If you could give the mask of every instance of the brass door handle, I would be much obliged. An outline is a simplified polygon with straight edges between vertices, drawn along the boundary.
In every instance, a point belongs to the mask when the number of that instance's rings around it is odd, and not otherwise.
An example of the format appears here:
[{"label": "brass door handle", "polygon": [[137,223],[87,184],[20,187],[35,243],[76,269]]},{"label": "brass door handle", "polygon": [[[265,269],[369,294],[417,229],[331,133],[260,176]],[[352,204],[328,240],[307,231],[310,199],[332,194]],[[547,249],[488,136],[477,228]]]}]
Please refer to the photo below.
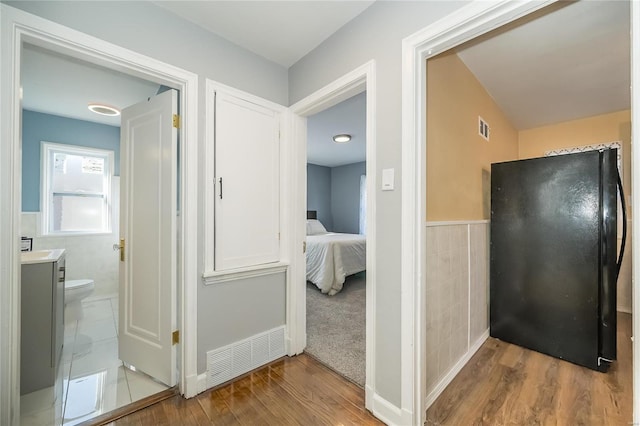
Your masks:
[{"label": "brass door handle", "polygon": [[120,239],[120,243],[118,244],[113,244],[112,248],[113,248],[114,251],[120,251],[120,261],[124,262],[125,258],[125,241],[124,239]]}]

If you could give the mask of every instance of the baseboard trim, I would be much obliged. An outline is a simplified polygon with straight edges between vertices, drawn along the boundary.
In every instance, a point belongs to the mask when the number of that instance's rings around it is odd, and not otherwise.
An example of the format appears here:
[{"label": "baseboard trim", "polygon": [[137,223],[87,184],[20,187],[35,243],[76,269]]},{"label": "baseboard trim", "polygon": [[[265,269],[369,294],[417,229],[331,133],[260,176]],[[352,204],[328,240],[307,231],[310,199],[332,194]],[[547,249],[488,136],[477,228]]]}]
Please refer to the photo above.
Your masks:
[{"label": "baseboard trim", "polygon": [[297,355],[293,350],[293,344],[292,339],[288,333],[286,331],[285,336],[285,348],[286,354],[290,357]]},{"label": "baseboard trim", "polygon": [[198,386],[199,386],[198,381],[200,376],[194,375],[190,375],[186,377],[186,389],[182,389],[182,393],[185,398],[190,398],[200,393]]},{"label": "baseboard trim", "polygon": [[375,393],[372,387],[367,384],[365,384],[365,408],[371,412],[373,413],[373,398],[375,394]]},{"label": "baseboard trim", "polygon": [[372,412],[374,416],[386,424],[391,426],[400,425],[409,425],[412,421],[412,414],[410,411],[404,410],[394,405],[390,402],[383,398],[378,394],[374,392],[370,392],[369,394],[373,394],[372,401]]},{"label": "baseboard trim", "polygon": [[197,376],[196,389],[198,395],[206,390],[207,390],[207,372],[200,374]]},{"label": "baseboard trim", "polygon": [[428,409],[449,384],[468,362],[471,358],[488,338],[489,336],[489,329],[487,329],[474,343],[467,352],[452,368],[447,374],[427,396],[425,404],[425,409]]}]

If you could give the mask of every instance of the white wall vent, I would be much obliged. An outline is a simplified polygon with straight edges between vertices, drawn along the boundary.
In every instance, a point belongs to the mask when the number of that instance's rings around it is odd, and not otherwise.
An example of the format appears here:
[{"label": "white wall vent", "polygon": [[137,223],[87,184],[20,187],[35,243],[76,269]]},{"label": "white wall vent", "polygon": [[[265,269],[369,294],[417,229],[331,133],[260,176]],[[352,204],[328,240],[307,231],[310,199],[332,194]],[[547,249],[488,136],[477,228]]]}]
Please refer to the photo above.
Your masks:
[{"label": "white wall vent", "polygon": [[284,325],[224,347],[207,352],[207,389],[216,386],[232,379],[285,355],[285,340]]},{"label": "white wall vent", "polygon": [[478,125],[479,135],[483,137],[485,140],[489,141],[490,133],[490,128],[488,124],[483,118],[479,116],[478,119]]},{"label": "white wall vent", "polygon": [[283,356],[285,353],[285,339],[284,326],[271,332],[270,338],[269,343],[270,341],[270,353],[283,354],[279,356]]},{"label": "white wall vent", "polygon": [[229,380],[233,377],[232,374],[233,365],[232,361],[233,357],[233,350],[229,348],[223,350],[207,353],[207,383],[222,383]]}]

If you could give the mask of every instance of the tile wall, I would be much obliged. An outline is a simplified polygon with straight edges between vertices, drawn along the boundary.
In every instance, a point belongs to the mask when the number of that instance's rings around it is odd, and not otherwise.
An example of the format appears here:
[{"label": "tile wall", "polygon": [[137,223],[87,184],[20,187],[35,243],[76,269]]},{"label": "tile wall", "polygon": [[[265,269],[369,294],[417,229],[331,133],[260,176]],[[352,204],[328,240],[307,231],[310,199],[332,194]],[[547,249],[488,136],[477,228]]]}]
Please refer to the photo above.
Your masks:
[{"label": "tile wall", "polygon": [[33,250],[50,249],[57,249],[62,248],[66,250],[66,280],[81,279],[93,279],[95,283],[94,296],[105,297],[110,297],[117,294],[118,290],[119,268],[119,253],[113,250],[113,244],[118,242],[117,233],[102,235],[72,236],[56,237],[45,237],[39,236],[38,227],[41,213],[22,213],[22,236],[33,238]]},{"label": "tile wall", "polygon": [[440,222],[428,223],[426,228],[427,248],[427,279],[426,292],[427,324],[426,328],[427,378],[427,396],[437,392],[443,387],[443,382],[452,372],[460,360],[471,355],[470,351],[476,347],[479,340],[486,337],[489,325],[488,305],[489,283],[489,221],[474,222]]}]

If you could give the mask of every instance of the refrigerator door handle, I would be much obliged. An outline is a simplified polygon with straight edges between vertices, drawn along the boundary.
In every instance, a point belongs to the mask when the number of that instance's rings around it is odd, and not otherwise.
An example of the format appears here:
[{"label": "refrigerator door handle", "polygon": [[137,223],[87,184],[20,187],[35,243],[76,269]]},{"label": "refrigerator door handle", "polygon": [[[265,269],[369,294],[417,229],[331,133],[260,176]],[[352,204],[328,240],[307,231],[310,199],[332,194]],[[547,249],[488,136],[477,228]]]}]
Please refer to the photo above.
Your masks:
[{"label": "refrigerator door handle", "polygon": [[617,263],[616,282],[617,284],[617,279],[620,273],[626,243],[627,231],[627,217],[626,206],[623,188],[621,179],[619,171],[617,173],[617,184],[621,202],[622,212],[623,227],[621,245],[620,251]]}]

